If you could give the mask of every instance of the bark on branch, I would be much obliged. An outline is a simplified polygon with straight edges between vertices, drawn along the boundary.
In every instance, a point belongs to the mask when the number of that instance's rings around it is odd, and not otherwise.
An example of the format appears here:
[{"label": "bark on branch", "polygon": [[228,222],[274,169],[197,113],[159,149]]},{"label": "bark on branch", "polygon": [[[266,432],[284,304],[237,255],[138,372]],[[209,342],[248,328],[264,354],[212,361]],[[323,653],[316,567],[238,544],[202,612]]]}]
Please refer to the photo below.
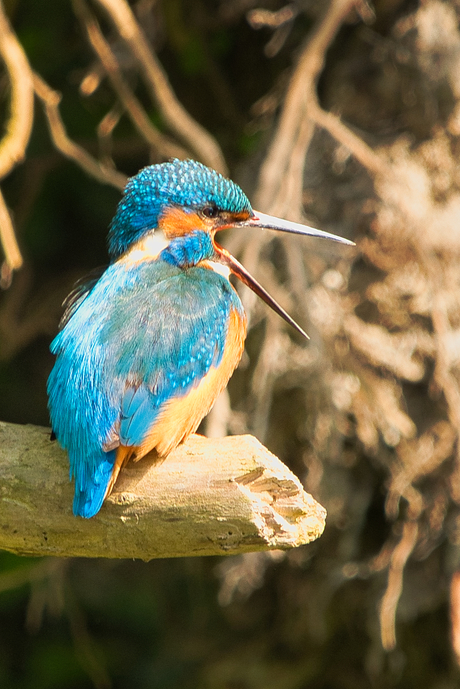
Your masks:
[{"label": "bark on branch", "polygon": [[286,466],[251,436],[228,437],[219,440],[193,436],[159,465],[148,456],[136,464],[132,463],[121,473],[114,492],[96,517],[89,520],[73,517],[71,510],[73,488],[69,482],[67,457],[56,442],[50,442],[48,428],[0,423],[0,548],[24,555],[39,555],[150,559],[164,557],[231,554],[270,549],[287,549],[308,543],[320,536],[325,524],[325,509],[302,489],[299,481]]}]

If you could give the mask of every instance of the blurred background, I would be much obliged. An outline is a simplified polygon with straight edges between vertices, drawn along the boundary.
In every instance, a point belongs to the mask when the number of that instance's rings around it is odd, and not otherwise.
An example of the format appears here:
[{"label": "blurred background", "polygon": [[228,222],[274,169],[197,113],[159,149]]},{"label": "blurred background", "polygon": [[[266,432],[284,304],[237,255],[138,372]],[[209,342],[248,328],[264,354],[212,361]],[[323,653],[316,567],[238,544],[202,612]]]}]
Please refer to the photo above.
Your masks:
[{"label": "blurred background", "polygon": [[253,433],[288,465],[329,512],[325,533],[316,543],[292,552],[149,562],[31,559],[0,553],[0,688],[10,689],[117,689],[362,689],[366,688],[449,689],[460,686],[460,470],[458,440],[460,421],[460,2],[433,0],[296,0],[86,0],[6,0],[0,4],[0,98],[4,136],[0,149],[2,265],[0,275],[0,420],[48,425],[46,380],[53,363],[48,347],[58,328],[63,300],[76,280],[107,261],[106,233],[126,178],[148,164],[176,157],[193,157],[224,172],[241,185],[259,210],[310,224],[355,240],[356,250],[311,240],[229,232],[225,244],[312,336],[308,345],[244,289],[240,290],[250,324],[245,357],[201,431],[210,435]]}]

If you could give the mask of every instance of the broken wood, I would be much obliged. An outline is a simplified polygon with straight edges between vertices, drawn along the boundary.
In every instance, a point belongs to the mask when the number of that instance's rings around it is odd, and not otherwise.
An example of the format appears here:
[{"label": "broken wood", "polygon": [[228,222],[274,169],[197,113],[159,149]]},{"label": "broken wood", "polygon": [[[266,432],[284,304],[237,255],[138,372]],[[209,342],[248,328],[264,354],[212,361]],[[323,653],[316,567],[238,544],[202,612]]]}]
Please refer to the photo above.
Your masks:
[{"label": "broken wood", "polygon": [[0,548],[22,555],[71,557],[70,556],[150,559],[168,557],[234,554],[271,549],[288,549],[309,543],[320,536],[325,526],[325,509],[303,490],[301,483],[284,464],[251,436],[236,436],[210,440],[195,434],[160,464],[149,455],[136,463],[131,462],[121,473],[113,493],[96,516],[88,520],[72,516],[73,485],[69,481],[67,456],[57,443],[50,441],[49,430],[41,427],[15,425],[0,422]]}]

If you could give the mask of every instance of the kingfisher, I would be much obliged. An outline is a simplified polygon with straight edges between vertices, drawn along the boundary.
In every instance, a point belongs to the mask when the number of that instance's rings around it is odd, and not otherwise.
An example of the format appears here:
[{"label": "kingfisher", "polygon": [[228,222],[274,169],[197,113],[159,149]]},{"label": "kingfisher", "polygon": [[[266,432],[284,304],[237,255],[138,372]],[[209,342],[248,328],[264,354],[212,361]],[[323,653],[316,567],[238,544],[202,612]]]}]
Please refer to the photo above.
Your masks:
[{"label": "kingfisher", "polygon": [[[228,228],[263,228],[330,239],[347,244],[353,243],[336,235],[254,211],[240,186],[204,165],[193,160],[174,160],[146,167],[128,181],[108,232],[109,265],[100,277],[80,286],[69,296],[59,332],[50,346],[56,360],[48,381],[49,410],[54,435],[70,457],[70,478],[75,480],[73,514],[86,518],[95,516],[111,492],[121,468],[129,459],[138,460],[153,450],[162,459],[196,430],[231,376],[242,356],[247,326],[246,317],[240,298],[228,278],[230,271],[306,338],[304,331],[226,249],[216,244],[215,233]],[[165,241],[162,249],[155,241],[155,233],[162,233]]]}]

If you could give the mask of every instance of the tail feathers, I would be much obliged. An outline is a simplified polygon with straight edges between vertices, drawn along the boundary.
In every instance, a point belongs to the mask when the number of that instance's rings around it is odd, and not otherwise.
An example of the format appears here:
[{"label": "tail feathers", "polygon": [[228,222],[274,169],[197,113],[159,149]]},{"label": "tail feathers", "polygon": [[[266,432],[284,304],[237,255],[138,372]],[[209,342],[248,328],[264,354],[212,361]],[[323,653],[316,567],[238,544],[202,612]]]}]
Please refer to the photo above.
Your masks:
[{"label": "tail feathers", "polygon": [[79,466],[79,462],[73,465],[76,466],[75,475],[75,492],[73,504],[73,512],[76,516],[80,516],[86,518],[90,518],[98,513],[108,492],[108,488],[110,484],[116,458],[116,450],[112,450],[103,454],[92,463],[97,464],[93,470],[89,470],[85,467]]}]

